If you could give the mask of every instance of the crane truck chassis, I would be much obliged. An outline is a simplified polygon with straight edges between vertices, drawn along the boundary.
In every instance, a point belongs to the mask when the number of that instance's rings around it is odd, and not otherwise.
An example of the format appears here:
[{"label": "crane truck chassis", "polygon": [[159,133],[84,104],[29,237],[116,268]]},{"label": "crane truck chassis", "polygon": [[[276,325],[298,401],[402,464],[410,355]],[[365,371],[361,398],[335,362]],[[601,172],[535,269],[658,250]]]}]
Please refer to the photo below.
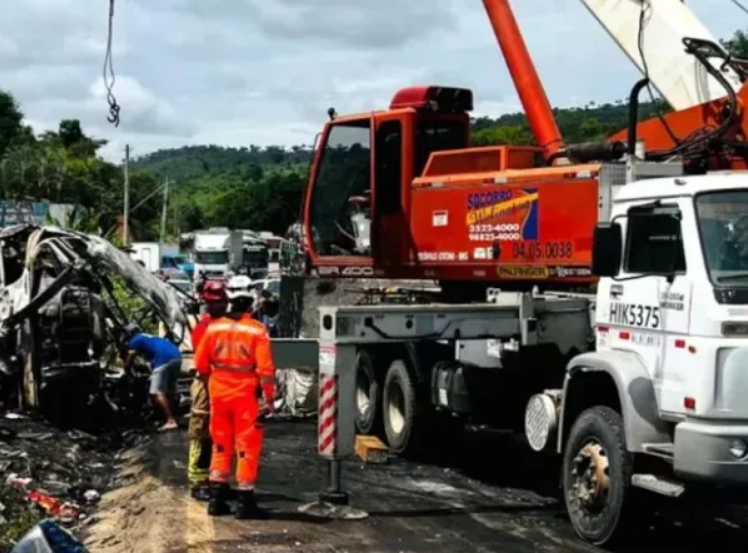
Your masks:
[{"label": "crane truck chassis", "polygon": [[[629,174],[639,179],[610,191],[610,219],[597,225],[592,236],[592,272],[600,278],[595,295],[488,290],[487,302],[463,304],[320,306],[319,336],[312,340],[282,339],[273,344],[279,366],[320,369],[319,454],[339,465],[339,460],[352,455],[355,432],[371,433],[380,428],[393,453],[404,454],[432,437],[434,428],[454,430],[471,421],[523,434],[534,452],[557,456],[562,466],[561,486],[566,508],[577,535],[596,545],[611,544],[621,537],[639,510],[631,506],[643,492],[683,501],[693,498],[742,503],[744,486],[748,483],[748,379],[743,370],[748,349],[747,271],[722,263],[741,250],[744,232],[715,238],[717,228],[732,233],[748,213],[748,177],[744,173],[683,176],[677,163],[651,165],[630,160]],[[335,484],[327,499],[341,495]]]}]

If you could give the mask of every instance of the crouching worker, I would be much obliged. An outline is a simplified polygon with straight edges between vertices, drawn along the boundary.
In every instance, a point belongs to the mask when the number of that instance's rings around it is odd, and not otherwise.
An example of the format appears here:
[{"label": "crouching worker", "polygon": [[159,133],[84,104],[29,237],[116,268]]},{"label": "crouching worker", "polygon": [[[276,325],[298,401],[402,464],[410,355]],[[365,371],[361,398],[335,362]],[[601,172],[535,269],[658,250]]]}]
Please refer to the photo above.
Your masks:
[{"label": "crouching worker", "polygon": [[181,372],[181,353],[176,344],[165,338],[143,333],[137,324],[131,323],[126,325],[124,329],[128,339],[129,353],[125,361],[124,368],[126,374],[130,374],[135,360],[138,356],[142,357],[149,365],[152,371],[150,379],[150,393],[165,415],[166,423],[158,430],[165,431],[177,429],[178,425],[171,402],[176,400],[178,379]]},{"label": "crouching worker", "polygon": [[[209,396],[208,389],[203,378],[198,374],[193,381],[190,391],[191,397],[191,407],[188,432],[190,441],[187,471],[192,498],[206,502],[209,498],[207,485],[208,481],[212,444],[209,432]],[[191,337],[193,353],[195,352],[211,321],[220,318],[225,314],[228,304],[225,283],[218,281],[208,281],[201,291],[202,298],[206,306],[206,311],[193,329]]]},{"label": "crouching worker", "polygon": [[229,478],[234,451],[237,457],[236,474],[238,505],[235,514],[237,518],[265,518],[266,512],[258,507],[254,494],[263,437],[263,428],[259,421],[260,411],[259,399],[263,395],[267,404],[272,407],[275,390],[275,369],[267,329],[250,315],[252,299],[247,277],[236,277],[228,283],[227,295],[231,303],[228,315],[210,323],[197,349],[195,360],[196,369],[208,382],[210,402],[210,432],[213,443],[209,477],[210,486],[209,515],[214,516],[228,514]]}]

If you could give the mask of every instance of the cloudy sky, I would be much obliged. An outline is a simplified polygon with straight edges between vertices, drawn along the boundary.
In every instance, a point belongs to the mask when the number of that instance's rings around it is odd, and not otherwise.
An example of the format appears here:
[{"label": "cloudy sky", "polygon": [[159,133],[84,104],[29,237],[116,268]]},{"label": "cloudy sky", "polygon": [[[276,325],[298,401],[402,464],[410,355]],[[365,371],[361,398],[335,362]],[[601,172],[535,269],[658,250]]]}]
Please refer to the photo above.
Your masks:
[{"label": "cloudy sky", "polygon": [[[106,40],[108,0],[7,0],[0,9],[0,87],[14,92],[28,120],[38,130],[55,127],[61,118],[80,118],[88,133],[111,141],[103,155],[113,160],[120,160],[125,142],[131,144],[136,155],[162,148],[204,143],[228,145],[309,144],[331,105],[341,113],[384,107],[395,90],[403,85],[433,83],[465,86],[475,89],[478,115],[496,115],[521,109],[480,0],[116,0],[113,56],[116,75],[115,94],[122,107],[122,123],[117,130],[106,122],[107,111],[101,77]],[[636,76],[628,61],[577,0],[513,0],[516,14],[552,103],[563,107],[624,98]],[[690,6],[717,37],[727,37],[737,28],[748,28],[748,17],[728,0],[687,0]]]}]

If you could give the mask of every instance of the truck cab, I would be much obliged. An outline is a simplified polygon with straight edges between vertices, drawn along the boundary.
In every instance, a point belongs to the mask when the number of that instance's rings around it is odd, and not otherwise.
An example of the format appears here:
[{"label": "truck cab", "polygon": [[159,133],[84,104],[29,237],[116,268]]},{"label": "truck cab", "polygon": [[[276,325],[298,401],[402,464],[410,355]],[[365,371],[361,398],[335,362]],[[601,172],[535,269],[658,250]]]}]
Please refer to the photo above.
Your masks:
[{"label": "truck cab", "polygon": [[748,484],[748,379],[744,368],[748,360],[748,177],[740,173],[645,180],[623,186],[613,202],[611,222],[597,226],[594,240],[593,271],[602,276],[598,285],[596,313],[596,352],[576,361],[579,367],[588,364],[611,373],[616,381],[623,384],[634,405],[651,392],[656,404],[656,417],[630,417],[627,421],[627,444],[632,451],[656,454],[671,459],[675,476],[685,480],[711,478],[726,484]]},{"label": "truck cab", "polygon": [[407,88],[395,93],[389,110],[339,117],[333,115],[324,128],[314,156],[305,206],[305,237],[316,237],[305,244],[313,264],[321,275],[372,276],[376,271],[374,267],[407,265],[410,261],[410,248],[407,240],[401,239],[409,233],[410,184],[414,178],[422,173],[433,152],[466,148],[469,143],[469,112],[472,108],[473,98],[471,90],[431,86]]}]

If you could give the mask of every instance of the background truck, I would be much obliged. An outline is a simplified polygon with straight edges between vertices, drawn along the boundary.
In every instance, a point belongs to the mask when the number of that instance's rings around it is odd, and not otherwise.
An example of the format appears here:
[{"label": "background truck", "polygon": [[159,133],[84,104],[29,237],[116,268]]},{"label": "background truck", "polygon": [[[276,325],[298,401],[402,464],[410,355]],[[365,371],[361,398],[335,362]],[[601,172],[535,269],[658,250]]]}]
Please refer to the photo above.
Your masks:
[{"label": "background truck", "polygon": [[270,257],[269,249],[263,237],[259,233],[249,230],[243,230],[243,256],[242,265],[248,276],[253,279],[259,279],[266,278],[268,274]]},{"label": "background truck", "polygon": [[[180,259],[178,244],[165,244],[157,242],[135,242],[129,245],[131,257],[137,261],[142,262],[148,271],[154,273],[160,271],[165,265],[170,265],[169,260]],[[175,263],[173,268],[177,268]]]},{"label": "background truck", "polygon": [[[558,456],[565,505],[577,535],[598,546],[621,539],[642,505],[635,502],[639,489],[705,506],[739,500],[748,483],[748,376],[743,368],[748,358],[748,119],[745,65],[732,59],[680,0],[649,2],[582,1],[645,75],[630,91],[630,127],[599,143],[566,145],[507,0],[484,0],[484,4],[538,145],[469,148],[468,124],[474,97],[469,89],[439,86],[410,87],[396,92],[388,109],[344,116],[331,111],[314,155],[301,223],[308,278],[286,278],[281,291],[286,306],[317,293],[320,389],[340,393],[336,425],[320,424],[320,453],[332,459],[344,454],[328,444],[348,442],[348,432],[380,433],[395,453],[406,454],[431,439],[457,436],[466,423],[481,423],[523,434],[533,450]],[[338,292],[352,280],[386,278],[396,294],[365,297],[378,305],[344,305]],[[638,94],[654,85],[676,111],[639,123]],[[441,284],[437,295],[403,293],[405,279],[434,279]],[[362,227],[354,225],[363,212],[368,220],[368,248],[360,248]]]},{"label": "background truck", "polygon": [[208,278],[225,278],[229,271],[237,271],[241,268],[243,261],[243,232],[218,228],[194,232],[193,247],[194,275],[196,279],[203,275]]}]

